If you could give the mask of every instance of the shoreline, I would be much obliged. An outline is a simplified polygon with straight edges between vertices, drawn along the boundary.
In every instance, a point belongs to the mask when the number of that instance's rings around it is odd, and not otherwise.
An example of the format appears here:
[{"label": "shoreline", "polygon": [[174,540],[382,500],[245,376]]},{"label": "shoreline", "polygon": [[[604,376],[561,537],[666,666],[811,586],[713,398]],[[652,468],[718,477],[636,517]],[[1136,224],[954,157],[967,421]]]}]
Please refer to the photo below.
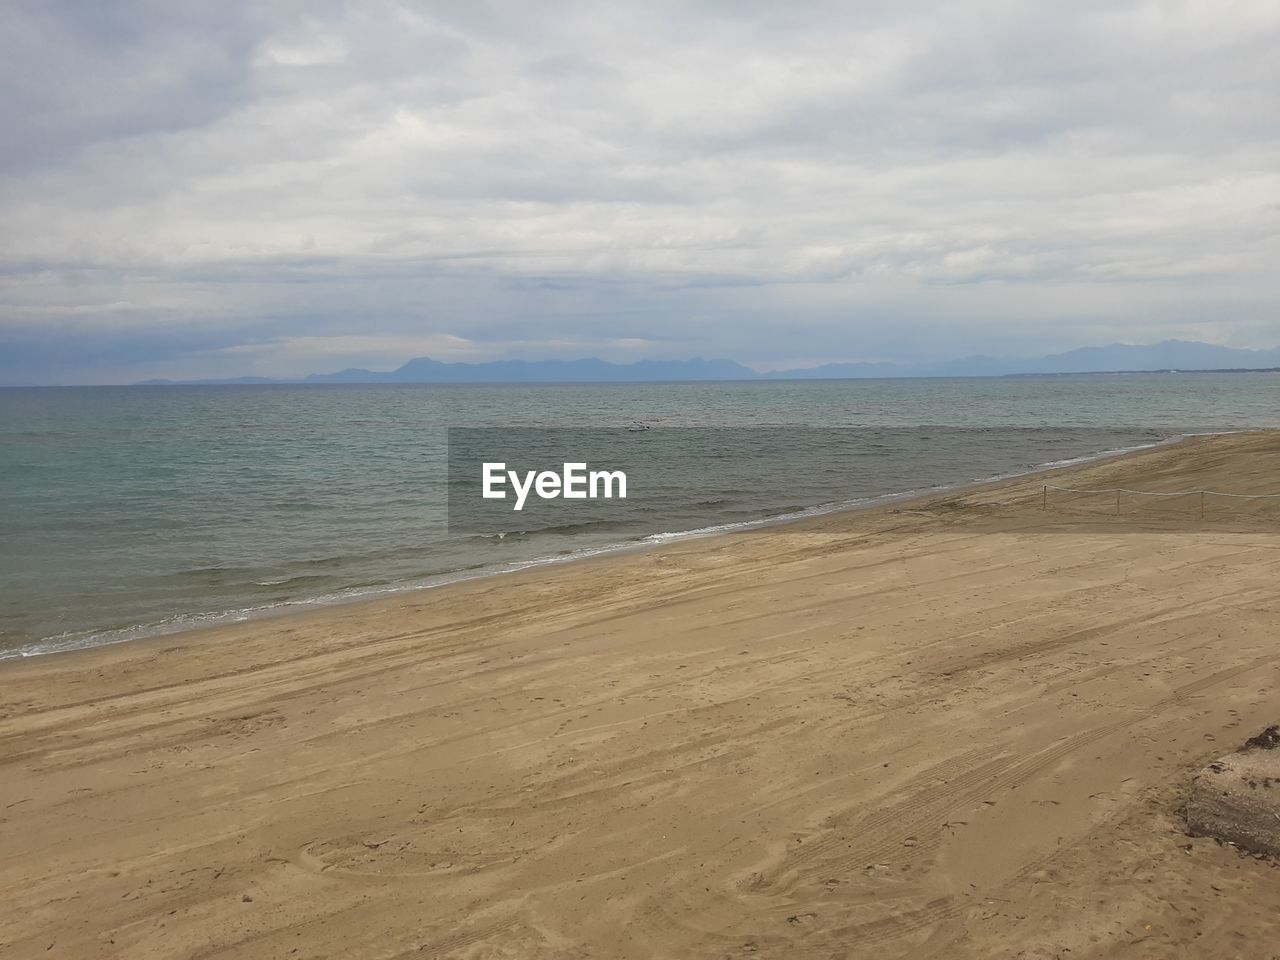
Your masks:
[{"label": "shoreline", "polygon": [[821,504],[799,511],[751,520],[686,530],[651,534],[637,540],[580,549],[570,554],[515,561],[469,571],[451,571],[416,581],[370,587],[355,587],[330,595],[218,612],[176,614],[167,621],[43,638],[0,652],[0,672],[12,664],[33,659],[79,653],[126,644],[179,638],[234,626],[437,591],[462,584],[640,553],[669,545],[801,523],[842,513],[868,511],[1025,479],[1119,459],[1174,446],[1196,437],[1215,437],[1255,431],[1235,430],[1195,434],[1176,434],[1152,443],[1094,453],[1033,466],[1029,470],[933,487],[883,494],[858,500]]},{"label": "shoreline", "polygon": [[1103,498],[1041,502],[1046,477],[1068,473],[1074,486],[1156,490],[1219,489],[1273,495],[1280,472],[1280,432],[1197,438],[1096,463],[901,502],[409,595],[13,663],[0,696],[0,830],[8,855],[0,865],[0,946],[19,956],[257,959],[266,956],[615,957],[639,960],[774,956],[827,958],[870,949],[907,960],[1132,953],[1226,960],[1270,945],[1280,872],[1207,839],[1190,838],[1177,812],[1192,772],[1277,720],[1280,504],[1258,500],[1225,503],[1205,517],[1177,501]]}]

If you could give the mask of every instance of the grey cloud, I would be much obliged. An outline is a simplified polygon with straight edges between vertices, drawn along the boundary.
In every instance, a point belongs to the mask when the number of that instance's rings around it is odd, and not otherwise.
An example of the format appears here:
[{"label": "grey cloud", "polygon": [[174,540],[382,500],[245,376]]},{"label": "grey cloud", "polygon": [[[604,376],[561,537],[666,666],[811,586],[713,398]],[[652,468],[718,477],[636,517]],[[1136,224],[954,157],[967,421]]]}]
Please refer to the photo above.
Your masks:
[{"label": "grey cloud", "polygon": [[101,3],[56,0],[18,3],[7,8],[0,50],[0,80],[6,92],[0,119],[7,131],[0,148],[0,164],[10,170],[63,161],[83,146],[101,140],[197,128],[223,117],[249,94],[245,68],[253,47],[253,33],[247,20],[234,4],[166,4],[141,2]]},{"label": "grey cloud", "polygon": [[632,360],[631,349],[730,356],[755,362],[1038,351],[1107,340],[1199,335],[1259,347],[1280,339],[1267,307],[1279,291],[1271,271],[1280,231],[1279,11],[1264,1],[1211,9],[1194,5],[1085,2],[1051,11],[1038,4],[689,2],[615,6],[421,3],[59,3],[18,4],[0,54],[6,93],[0,119],[12,132],[0,162],[0,338],[22,346],[28,366],[47,348],[50,370],[74,371],[75,338],[129,345],[85,352],[84,375],[130,377],[136,368],[233,363],[235,343],[275,345],[259,362],[310,362],[287,351],[359,343],[367,356],[417,342],[493,352],[573,349]]}]

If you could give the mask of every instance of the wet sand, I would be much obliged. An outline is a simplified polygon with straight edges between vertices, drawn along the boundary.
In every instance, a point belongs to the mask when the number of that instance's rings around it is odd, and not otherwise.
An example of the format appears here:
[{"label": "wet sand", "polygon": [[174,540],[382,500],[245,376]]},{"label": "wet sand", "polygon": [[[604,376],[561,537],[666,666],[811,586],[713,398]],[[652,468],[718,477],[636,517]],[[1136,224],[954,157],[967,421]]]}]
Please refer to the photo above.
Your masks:
[{"label": "wet sand", "polygon": [[1193,770],[1280,718],[1280,501],[1210,500],[1202,519],[1198,498],[1146,498],[1044,493],[1044,485],[1280,493],[1280,434],[1204,438],[1115,461],[925,500],[254,623],[5,665],[0,686],[0,957],[451,958],[1211,958],[1280,956],[1280,868],[1185,833],[1177,812]]}]

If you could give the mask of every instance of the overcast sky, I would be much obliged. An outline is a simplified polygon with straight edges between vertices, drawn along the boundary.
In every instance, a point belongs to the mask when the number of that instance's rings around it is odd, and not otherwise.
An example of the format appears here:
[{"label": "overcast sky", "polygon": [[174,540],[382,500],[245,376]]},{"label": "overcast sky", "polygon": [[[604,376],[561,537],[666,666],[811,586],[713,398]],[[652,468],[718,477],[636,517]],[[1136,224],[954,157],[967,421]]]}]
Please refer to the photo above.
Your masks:
[{"label": "overcast sky", "polygon": [[163,376],[293,375],[355,366],[389,369],[408,359],[730,357],[764,369],[840,360],[930,360],[970,354],[1032,355],[1084,345],[1181,337],[1256,348],[1280,345],[1280,3],[1256,2],[911,2],[467,3],[32,0],[5,4],[0,57],[0,382],[118,382]]}]

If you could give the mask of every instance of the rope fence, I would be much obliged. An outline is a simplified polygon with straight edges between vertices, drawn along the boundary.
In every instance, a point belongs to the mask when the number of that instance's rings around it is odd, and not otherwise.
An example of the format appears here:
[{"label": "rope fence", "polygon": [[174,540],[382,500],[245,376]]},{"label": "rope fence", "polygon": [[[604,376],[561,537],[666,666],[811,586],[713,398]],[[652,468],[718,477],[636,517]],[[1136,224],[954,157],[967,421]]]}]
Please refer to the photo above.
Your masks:
[{"label": "rope fence", "polygon": [[1208,498],[1217,497],[1235,500],[1273,500],[1280,501],[1280,494],[1248,495],[1205,490],[1170,492],[1143,491],[1120,487],[1096,489],[1080,489],[1047,484],[1043,486],[1042,501],[1042,510],[1047,510],[1049,505],[1049,491],[1055,491],[1079,495],[1096,496],[1114,495],[1116,499],[1116,514],[1120,516],[1123,495],[1158,498],[1175,498],[1198,497],[1200,519],[1205,518]]}]

